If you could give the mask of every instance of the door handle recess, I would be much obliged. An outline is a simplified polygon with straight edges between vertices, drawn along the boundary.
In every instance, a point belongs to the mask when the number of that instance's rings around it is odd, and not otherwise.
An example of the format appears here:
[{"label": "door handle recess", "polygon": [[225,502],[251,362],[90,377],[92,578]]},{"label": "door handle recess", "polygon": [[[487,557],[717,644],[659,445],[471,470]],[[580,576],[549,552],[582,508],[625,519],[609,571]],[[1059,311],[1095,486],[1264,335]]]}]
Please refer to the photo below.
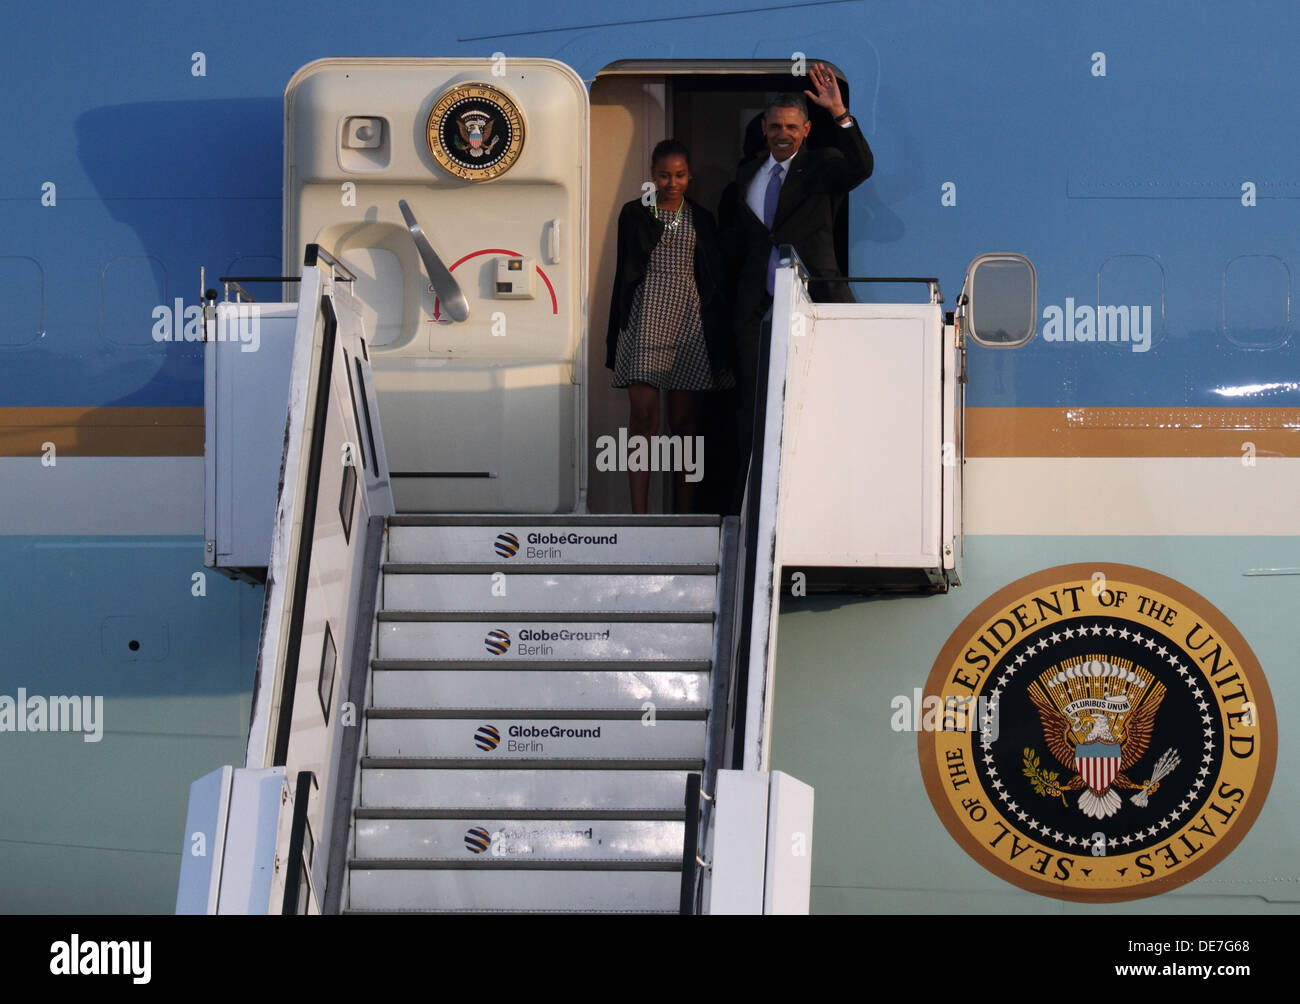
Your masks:
[{"label": "door handle recess", "polygon": [[454,321],[462,322],[468,319],[469,309],[467,301],[460,287],[432,246],[405,200],[399,200],[398,205],[437,296],[444,310]]}]

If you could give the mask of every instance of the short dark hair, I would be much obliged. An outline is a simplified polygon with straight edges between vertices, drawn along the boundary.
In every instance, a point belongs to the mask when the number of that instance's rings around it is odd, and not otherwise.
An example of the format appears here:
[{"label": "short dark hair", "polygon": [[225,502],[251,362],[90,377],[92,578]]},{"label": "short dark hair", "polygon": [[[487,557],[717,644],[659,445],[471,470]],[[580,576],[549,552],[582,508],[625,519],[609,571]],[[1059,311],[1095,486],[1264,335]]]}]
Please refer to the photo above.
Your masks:
[{"label": "short dark hair", "polygon": [[682,156],[689,169],[690,159],[688,148],[678,140],[670,138],[661,141],[653,148],[651,159],[651,167],[668,156],[677,155]]},{"label": "short dark hair", "polygon": [[772,110],[778,108],[797,108],[800,112],[804,121],[809,121],[809,114],[807,104],[804,96],[793,92],[789,92],[776,95],[770,100],[764,110],[764,118]]}]

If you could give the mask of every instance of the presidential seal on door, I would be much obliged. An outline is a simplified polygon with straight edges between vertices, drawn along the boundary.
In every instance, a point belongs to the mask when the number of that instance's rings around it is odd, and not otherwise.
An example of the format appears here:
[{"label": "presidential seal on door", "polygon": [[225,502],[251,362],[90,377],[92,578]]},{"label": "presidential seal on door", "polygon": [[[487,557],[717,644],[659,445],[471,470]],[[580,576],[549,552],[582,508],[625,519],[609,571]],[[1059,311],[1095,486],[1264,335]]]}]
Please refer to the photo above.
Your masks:
[{"label": "presidential seal on door", "polygon": [[516,163],[522,151],[524,140],[524,122],[516,103],[500,89],[486,83],[465,83],[452,88],[438,98],[427,120],[426,137],[430,152],[440,166],[455,177],[470,181],[485,181],[500,177]]}]

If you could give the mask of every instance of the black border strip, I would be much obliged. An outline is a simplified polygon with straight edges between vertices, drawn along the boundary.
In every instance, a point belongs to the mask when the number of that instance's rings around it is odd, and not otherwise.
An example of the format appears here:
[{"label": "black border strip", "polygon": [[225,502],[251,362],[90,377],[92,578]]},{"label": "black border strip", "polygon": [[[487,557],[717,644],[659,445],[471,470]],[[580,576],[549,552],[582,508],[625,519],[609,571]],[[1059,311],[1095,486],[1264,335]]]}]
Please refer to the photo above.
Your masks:
[{"label": "black border strip", "polygon": [[358,439],[357,447],[361,455],[363,473],[368,469],[364,444],[360,439],[362,431],[359,411],[357,405],[357,397],[351,371],[351,359],[345,349],[343,349],[344,367],[348,382],[349,393]]},{"label": "black border strip", "polygon": [[[325,915],[342,913],[354,796],[358,780],[362,724],[359,720],[355,725],[343,727],[337,774],[334,781],[332,797],[332,816],[324,822],[331,830],[322,911]],[[384,517],[371,515],[366,526],[361,591],[351,624],[353,644],[344,698],[359,710],[365,708],[372,636],[377,599],[384,526]]]},{"label": "black border strip", "polygon": [[698,866],[697,851],[700,800],[701,776],[698,772],[687,775],[685,794],[685,827],[681,877],[679,915],[692,915],[696,913],[695,902],[696,879]]},{"label": "black border strip", "polygon": [[[365,433],[370,445],[371,457],[375,460],[377,476],[383,474],[379,469],[378,454],[375,444],[371,415],[363,372],[360,360],[354,357],[353,362],[356,370],[357,382],[362,409],[365,419]],[[365,345],[364,338],[360,340],[364,351]]]},{"label": "black border strip", "polygon": [[301,890],[301,878],[305,870],[303,858],[308,806],[312,787],[316,781],[312,771],[302,771],[297,774],[295,799],[285,877],[284,895],[281,913],[286,916],[298,915],[298,902]]},{"label": "black border strip", "polygon": [[321,308],[325,321],[317,382],[312,441],[307,476],[301,492],[304,500],[303,516],[299,537],[290,620],[272,766],[286,765],[298,671],[319,491],[337,324],[337,319],[330,297],[321,295]]}]

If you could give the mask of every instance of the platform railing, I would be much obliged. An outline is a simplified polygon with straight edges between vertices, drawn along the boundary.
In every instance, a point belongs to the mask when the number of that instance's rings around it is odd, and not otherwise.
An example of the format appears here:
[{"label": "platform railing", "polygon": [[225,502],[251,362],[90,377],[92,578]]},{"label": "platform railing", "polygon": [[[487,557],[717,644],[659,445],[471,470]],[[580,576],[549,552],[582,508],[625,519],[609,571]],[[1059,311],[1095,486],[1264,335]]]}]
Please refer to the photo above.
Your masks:
[{"label": "platform railing", "polygon": [[[760,330],[757,363],[753,445],[741,514],[741,575],[735,670],[737,692],[731,763],[734,769],[767,770],[770,724],[770,685],[775,663],[776,620],[780,594],[780,569],[776,559],[783,430],[785,425],[790,328],[786,323],[765,323]],[[790,318],[801,305],[808,305],[808,272],[791,245],[780,246],[771,319]]]},{"label": "platform railing", "polygon": [[[705,771],[698,781],[698,810],[693,805],[689,787],[686,808],[688,819],[683,855],[682,913],[702,912],[707,901],[718,768],[763,772],[767,769],[771,711],[770,704],[781,571],[775,560],[782,440],[786,402],[786,373],[789,349],[789,327],[763,323],[758,347],[753,438],[740,517],[725,522],[718,594],[724,599],[719,611],[713,699]],[[793,247],[781,247],[772,316],[790,316],[794,303],[807,300],[808,274]]]},{"label": "platform railing", "polygon": [[728,765],[728,749],[736,695],[734,687],[738,611],[744,606],[739,591],[739,570],[738,559],[741,525],[737,517],[726,517],[722,524],[719,555],[717,623],[713,649],[710,710],[703,772],[689,775],[685,801],[686,823],[683,851],[681,914],[701,913],[708,878],[709,853],[718,771]]},{"label": "platform railing", "polygon": [[[292,366],[291,393],[272,546],[247,759],[248,767],[283,766],[298,785],[287,846],[277,846],[277,888],[287,912],[322,912],[329,894],[330,865],[348,834],[335,826],[337,801],[350,801],[353,764],[347,760],[361,717],[356,680],[364,680],[374,619],[364,616],[377,583],[377,554],[384,517],[393,511],[388,469],[372,376],[360,313],[350,291],[352,273],[324,249],[312,244],[305,254]],[[306,775],[315,779],[304,789]]]}]

